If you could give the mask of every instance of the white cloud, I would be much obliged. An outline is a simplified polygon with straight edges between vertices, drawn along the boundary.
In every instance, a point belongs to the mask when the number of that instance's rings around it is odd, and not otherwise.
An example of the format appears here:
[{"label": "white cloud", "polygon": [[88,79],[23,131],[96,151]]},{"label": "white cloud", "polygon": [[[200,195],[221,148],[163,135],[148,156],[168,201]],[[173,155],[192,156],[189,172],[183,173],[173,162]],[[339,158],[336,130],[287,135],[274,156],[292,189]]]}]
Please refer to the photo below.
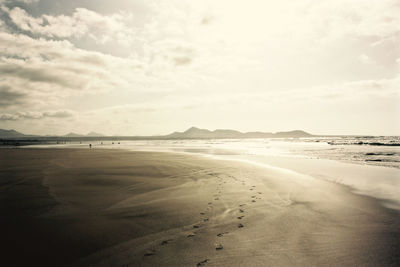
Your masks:
[{"label": "white cloud", "polygon": [[46,111],[42,112],[38,111],[20,112],[19,112],[12,114],[0,114],[0,121],[13,121],[31,119],[35,119],[35,120],[47,118],[56,118],[61,119],[74,117],[77,113],[71,110],[52,110],[50,111]]},{"label": "white cloud", "polygon": [[40,1],[38,0],[0,0],[0,4],[11,3],[15,2],[19,3],[17,2],[28,4],[36,3]]},{"label": "white cloud", "polygon": [[133,85],[140,85],[143,81],[144,66],[139,62],[133,59],[123,59],[96,52],[92,52],[75,48],[69,41],[51,41],[43,39],[34,39],[24,35],[17,35],[1,32],[0,37],[0,71],[2,75],[0,81],[0,94],[8,92],[10,98],[13,94],[16,99],[29,94],[29,102],[40,102],[44,105],[52,104],[53,100],[61,99],[72,94],[91,93],[126,88]]},{"label": "white cloud", "polygon": [[99,43],[105,43],[111,40],[116,41],[121,44],[129,45],[135,38],[135,32],[127,25],[132,19],[132,14],[122,12],[106,16],[84,8],[76,8],[74,12],[71,16],[63,15],[54,16],[45,14],[38,17],[33,17],[24,10],[19,7],[9,8],[2,6],[3,11],[7,12],[13,23],[21,29],[36,35],[54,38],[72,38],[70,37],[80,38],[84,36],[88,36]]}]

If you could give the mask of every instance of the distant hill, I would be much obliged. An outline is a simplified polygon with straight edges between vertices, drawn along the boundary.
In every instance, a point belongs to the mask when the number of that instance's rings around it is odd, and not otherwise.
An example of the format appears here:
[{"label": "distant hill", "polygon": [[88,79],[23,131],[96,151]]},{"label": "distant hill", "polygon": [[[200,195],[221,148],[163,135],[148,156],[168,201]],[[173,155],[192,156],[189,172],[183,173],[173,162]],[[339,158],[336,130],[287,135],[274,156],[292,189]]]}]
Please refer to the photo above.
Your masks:
[{"label": "distant hill", "polygon": [[192,127],[187,130],[183,132],[175,132],[169,135],[162,136],[166,138],[177,139],[183,139],[188,138],[193,139],[197,138],[201,139],[210,138],[275,138],[283,137],[282,138],[294,137],[298,138],[299,137],[308,137],[313,135],[306,132],[299,130],[284,132],[271,133],[263,132],[248,132],[244,133],[237,131],[233,130],[219,129],[212,131],[205,129],[201,129],[194,127]]},{"label": "distant hill", "polygon": [[8,130],[0,129],[0,138],[12,138],[25,137],[28,136],[12,129],[10,130]]},{"label": "distant hill", "polygon": [[63,136],[66,137],[83,137],[86,135],[79,134],[72,132],[69,133]]},{"label": "distant hill", "polygon": [[283,132],[279,132],[275,133],[276,136],[283,137],[305,137],[312,136],[312,135],[308,133],[301,130],[292,130],[294,131]]},{"label": "distant hill", "polygon": [[183,132],[175,132],[169,135],[168,135],[164,137],[171,138],[213,138],[230,137],[234,138],[236,136],[240,135],[241,133],[237,131],[231,130],[218,130],[212,131],[205,129],[201,129],[194,127],[192,127],[187,130]]},{"label": "distant hill", "polygon": [[103,134],[95,132],[90,132],[85,136],[92,137],[98,137],[105,136]]},{"label": "distant hill", "polygon": [[80,134],[72,132],[71,132],[67,134],[62,137],[101,137],[105,135],[95,132],[89,132],[88,134],[84,135],[85,134]]}]

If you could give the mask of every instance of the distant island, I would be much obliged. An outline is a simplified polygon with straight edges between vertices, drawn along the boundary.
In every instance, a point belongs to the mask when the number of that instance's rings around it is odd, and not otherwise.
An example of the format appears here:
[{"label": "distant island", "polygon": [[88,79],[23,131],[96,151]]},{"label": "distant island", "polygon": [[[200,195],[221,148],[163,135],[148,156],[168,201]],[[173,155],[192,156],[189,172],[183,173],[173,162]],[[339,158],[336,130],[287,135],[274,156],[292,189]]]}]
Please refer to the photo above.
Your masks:
[{"label": "distant island", "polygon": [[89,132],[89,133],[85,135],[81,134],[77,134],[77,133],[72,132],[70,133],[69,133],[63,136],[68,137],[99,137],[106,136],[100,133],[93,132]]},{"label": "distant island", "polygon": [[303,137],[311,137],[312,135],[306,132],[299,130],[284,132],[271,133],[267,132],[247,132],[243,133],[235,130],[223,129],[219,129],[212,131],[205,129],[201,129],[194,127],[192,127],[187,130],[183,132],[175,132],[171,134],[164,136],[167,139],[220,139],[225,138],[223,139],[232,138],[281,138],[292,137],[296,138]]},{"label": "distant island", "polygon": [[168,135],[148,136],[106,136],[102,134],[94,132],[91,132],[85,135],[74,133],[72,132],[62,136],[51,136],[47,135],[45,136],[24,134],[14,130],[6,130],[0,129],[0,138],[5,139],[20,139],[22,140],[27,139],[50,140],[63,140],[67,139],[80,140],[90,140],[94,139],[109,140],[119,140],[123,139],[134,140],[144,140],[148,139],[153,140],[158,139],[162,140],[177,139],[226,139],[257,138],[290,138],[311,137],[312,135],[304,131],[300,130],[273,133],[267,132],[243,132],[227,129],[219,129],[212,131],[195,127],[192,127],[183,132],[174,132]]}]

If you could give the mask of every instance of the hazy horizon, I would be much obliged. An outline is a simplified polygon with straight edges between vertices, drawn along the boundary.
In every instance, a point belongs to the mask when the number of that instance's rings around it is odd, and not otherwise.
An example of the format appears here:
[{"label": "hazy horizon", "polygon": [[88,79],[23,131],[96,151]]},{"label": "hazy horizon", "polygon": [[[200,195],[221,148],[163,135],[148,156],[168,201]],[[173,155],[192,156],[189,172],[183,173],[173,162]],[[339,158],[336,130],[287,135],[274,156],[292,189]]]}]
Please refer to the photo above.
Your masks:
[{"label": "hazy horizon", "polygon": [[[42,134],[32,134],[28,132],[21,132],[14,129],[0,129],[1,130],[13,131],[13,130],[26,135],[47,136],[64,136],[72,134],[83,136],[89,136],[93,137],[100,136],[109,137],[118,136],[143,137],[150,136],[148,137],[157,136],[164,136],[169,135],[175,133],[182,133],[187,131],[192,128],[196,128],[199,130],[207,130],[213,132],[219,130],[230,130],[237,131],[241,133],[253,133],[257,132],[262,133],[268,133],[275,134],[283,132],[302,131],[313,136],[360,136],[390,136],[400,136],[398,135],[378,135],[356,134],[336,134],[314,133],[310,132],[300,129],[295,129],[283,131],[265,131],[261,130],[249,131],[241,131],[236,129],[218,128],[213,129],[201,128],[194,126],[181,130],[176,130],[171,132],[160,134],[138,135],[128,135],[123,133],[105,134],[101,132],[90,131],[88,132],[77,132],[72,129],[68,132],[62,133],[63,134],[54,135],[46,133]],[[253,136],[249,138],[254,138]]]},{"label": "hazy horizon", "polygon": [[302,130],[314,134],[339,135],[400,135],[400,2],[392,0],[368,1],[359,0],[345,1],[239,1],[117,0],[113,1],[75,0],[70,1],[50,0],[0,0],[0,129],[14,129],[26,134],[47,135],[63,135],[70,132],[87,133],[92,131],[108,135],[162,135],[185,130],[193,126],[204,129],[231,129],[243,132],[257,131],[268,132]]}]

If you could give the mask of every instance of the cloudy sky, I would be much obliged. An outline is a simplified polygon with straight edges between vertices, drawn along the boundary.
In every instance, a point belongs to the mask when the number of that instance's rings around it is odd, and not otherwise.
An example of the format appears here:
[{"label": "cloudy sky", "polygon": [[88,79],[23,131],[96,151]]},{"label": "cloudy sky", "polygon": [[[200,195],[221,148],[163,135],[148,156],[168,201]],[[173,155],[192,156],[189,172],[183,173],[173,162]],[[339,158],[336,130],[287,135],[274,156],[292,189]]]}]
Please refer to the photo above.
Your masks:
[{"label": "cloudy sky", "polygon": [[12,129],[31,134],[64,134],[71,131],[82,133],[94,131],[110,135],[141,135],[164,134],[194,126],[211,129],[228,128],[246,131],[277,131],[301,129],[318,134],[355,134],[400,135],[400,0],[248,0],[244,1],[226,0],[112,0],[0,0],[0,128]]}]

